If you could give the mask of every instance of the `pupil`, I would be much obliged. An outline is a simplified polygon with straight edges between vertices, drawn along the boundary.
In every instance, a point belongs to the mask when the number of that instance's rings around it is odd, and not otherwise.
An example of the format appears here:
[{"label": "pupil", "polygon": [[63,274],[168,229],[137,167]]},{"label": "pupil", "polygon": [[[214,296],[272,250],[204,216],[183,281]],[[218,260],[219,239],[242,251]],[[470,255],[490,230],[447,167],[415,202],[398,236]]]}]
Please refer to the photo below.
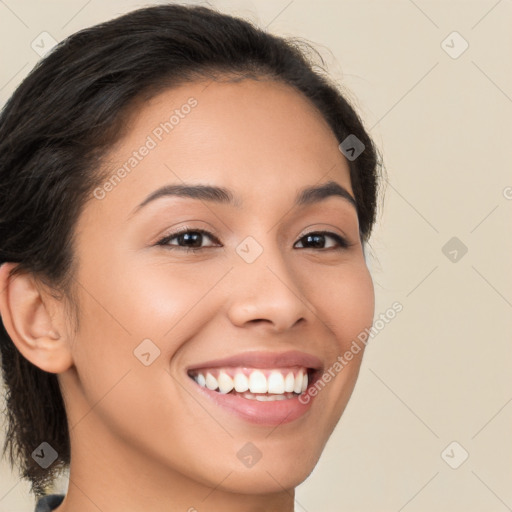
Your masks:
[{"label": "pupil", "polygon": [[323,235],[308,235],[308,241],[311,241],[312,239],[316,240],[313,243],[315,247],[321,247],[322,244],[320,240],[319,242],[319,239],[323,238]]},{"label": "pupil", "polygon": [[201,245],[201,244],[196,242],[200,242],[200,238],[201,234],[197,233],[195,233],[191,235],[190,233],[187,233],[183,235],[185,241],[192,239],[195,237],[195,241],[196,243],[192,246],[196,247]]}]

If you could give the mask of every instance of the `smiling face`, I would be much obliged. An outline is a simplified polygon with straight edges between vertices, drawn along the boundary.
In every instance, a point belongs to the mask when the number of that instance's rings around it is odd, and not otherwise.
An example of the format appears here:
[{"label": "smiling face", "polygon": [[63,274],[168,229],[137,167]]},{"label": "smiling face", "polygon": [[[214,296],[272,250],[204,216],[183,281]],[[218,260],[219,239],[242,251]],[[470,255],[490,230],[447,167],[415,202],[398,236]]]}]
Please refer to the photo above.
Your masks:
[{"label": "smiling face", "polygon": [[[129,132],[107,156],[109,170],[104,185],[86,205],[77,225],[76,247],[78,291],[80,300],[80,329],[71,346],[74,367],[59,375],[71,428],[72,453],[71,478],[87,478],[86,466],[113,468],[101,478],[120,488],[136,478],[153,489],[179,481],[182,488],[200,486],[216,487],[216,495],[226,491],[261,494],[294,488],[312,471],[353,390],[361,361],[362,351],[305,405],[298,395],[329,369],[373,319],[374,305],[373,285],[363,254],[348,165],[329,126],[305,98],[289,86],[268,81],[244,80],[238,83],[193,83],[169,90],[152,99],[134,118]],[[326,186],[321,192],[302,194],[306,188]],[[106,182],[115,172],[119,179]]]}]

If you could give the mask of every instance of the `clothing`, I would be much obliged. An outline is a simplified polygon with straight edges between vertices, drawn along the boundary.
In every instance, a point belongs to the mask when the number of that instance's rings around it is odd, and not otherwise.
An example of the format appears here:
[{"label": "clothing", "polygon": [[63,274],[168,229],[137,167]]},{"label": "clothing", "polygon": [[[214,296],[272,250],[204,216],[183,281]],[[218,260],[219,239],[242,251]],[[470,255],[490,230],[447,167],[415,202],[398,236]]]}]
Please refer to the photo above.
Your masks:
[{"label": "clothing", "polygon": [[66,494],[50,494],[44,496],[37,501],[36,505],[35,512],[51,512],[60,505],[64,498]]}]

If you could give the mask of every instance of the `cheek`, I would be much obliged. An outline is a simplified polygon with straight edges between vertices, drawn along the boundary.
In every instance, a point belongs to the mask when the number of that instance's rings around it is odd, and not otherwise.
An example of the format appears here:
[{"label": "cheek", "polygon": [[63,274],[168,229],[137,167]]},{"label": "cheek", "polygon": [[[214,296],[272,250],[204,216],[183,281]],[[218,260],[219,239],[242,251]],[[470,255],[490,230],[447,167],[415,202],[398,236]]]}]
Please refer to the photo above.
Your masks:
[{"label": "cheek", "polygon": [[373,281],[364,261],[360,261],[338,266],[335,270],[326,268],[322,273],[316,272],[314,280],[310,282],[311,292],[311,301],[317,310],[317,314],[327,327],[331,329],[337,341],[338,354],[347,350],[360,333],[371,326],[373,321],[375,303]]},{"label": "cheek", "polygon": [[[365,263],[361,261],[337,267],[337,272],[332,272],[328,279],[317,275],[317,279],[312,284],[315,288],[314,304],[317,309],[316,314],[330,331],[334,343],[326,349],[328,363],[321,378],[325,384],[318,384],[319,393],[326,402],[325,406],[330,407],[333,412],[332,418],[333,422],[328,428],[333,428],[346,405],[350,397],[356,382],[366,345],[360,342],[359,336],[372,326],[375,302],[373,281]],[[331,390],[331,393],[323,393],[323,385]]]},{"label": "cheek", "polygon": [[[137,407],[147,402],[148,392],[164,393],[160,398],[171,404],[173,400],[166,395],[170,387],[169,362],[174,356],[179,363],[181,347],[186,347],[186,342],[202,329],[218,312],[219,303],[205,297],[227,269],[200,271],[198,267],[193,270],[160,262],[141,265],[134,264],[128,265],[120,259],[111,258],[109,268],[84,270],[78,279],[85,284],[88,292],[81,295],[81,315],[79,339],[75,343],[73,356],[84,395],[90,404],[97,403],[110,389],[119,389],[119,400],[114,401],[112,410],[122,412],[121,403],[130,410],[130,403],[125,403],[131,396]],[[128,390],[129,382],[133,382],[133,389]],[[122,393],[120,388],[126,389],[126,397]],[[155,410],[149,407],[145,414]]]},{"label": "cheek", "polygon": [[120,358],[130,355],[134,348],[145,338],[151,339],[161,349],[180,331],[191,316],[197,321],[205,312],[203,297],[216,283],[225,271],[223,269],[203,271],[198,267],[190,268],[158,262],[154,262],[137,265],[138,261],[130,262],[117,260],[109,267],[108,272],[84,274],[81,280],[87,284],[88,294],[83,293],[82,322],[84,328],[82,334],[85,339],[108,338],[108,347],[104,346],[105,351],[111,349],[111,354],[118,354]]}]

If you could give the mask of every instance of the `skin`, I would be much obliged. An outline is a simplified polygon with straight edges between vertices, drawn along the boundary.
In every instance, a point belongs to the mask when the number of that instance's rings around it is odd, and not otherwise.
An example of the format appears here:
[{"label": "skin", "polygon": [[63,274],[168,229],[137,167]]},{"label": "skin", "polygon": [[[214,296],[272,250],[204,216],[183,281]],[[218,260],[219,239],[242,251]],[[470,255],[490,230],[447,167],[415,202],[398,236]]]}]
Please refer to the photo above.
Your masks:
[{"label": "skin", "polygon": [[[62,304],[28,274],[7,281],[8,264],[1,267],[1,312],[6,328],[22,354],[40,368],[59,374],[70,426],[72,458],[68,493],[58,512],[202,511],[293,511],[295,487],[308,477],[352,394],[360,366],[363,350],[315,397],[311,409],[297,420],[275,427],[253,425],[216,405],[200,394],[183,369],[193,364],[254,350],[281,352],[297,349],[318,356],[328,369],[363,329],[371,327],[374,311],[374,287],[363,255],[356,209],[346,200],[335,196],[305,207],[292,207],[298,189],[335,180],[353,195],[348,165],[329,126],[303,95],[288,86],[269,81],[243,80],[237,83],[193,83],[163,92],[146,104],[129,123],[130,129],[108,155],[108,169],[118,169],[172,111],[194,96],[199,104],[102,200],[92,198],[85,206],[76,228],[77,288],[80,306],[80,329],[74,338]],[[188,198],[166,197],[152,202],[130,217],[131,211],[158,187],[183,181],[228,187],[242,202],[241,208]],[[180,238],[171,240],[172,248],[155,245],[161,238],[184,227],[207,229],[218,240],[202,237],[203,250],[187,253]],[[263,247],[263,253],[250,265],[236,253],[236,247],[249,235]],[[133,350],[147,337],[160,349],[160,355],[147,367],[134,357]],[[346,237],[351,246],[337,250],[337,241],[326,235],[324,248],[317,248],[303,236],[323,229]],[[260,461],[248,469],[236,454],[250,440],[263,455]]]}]

